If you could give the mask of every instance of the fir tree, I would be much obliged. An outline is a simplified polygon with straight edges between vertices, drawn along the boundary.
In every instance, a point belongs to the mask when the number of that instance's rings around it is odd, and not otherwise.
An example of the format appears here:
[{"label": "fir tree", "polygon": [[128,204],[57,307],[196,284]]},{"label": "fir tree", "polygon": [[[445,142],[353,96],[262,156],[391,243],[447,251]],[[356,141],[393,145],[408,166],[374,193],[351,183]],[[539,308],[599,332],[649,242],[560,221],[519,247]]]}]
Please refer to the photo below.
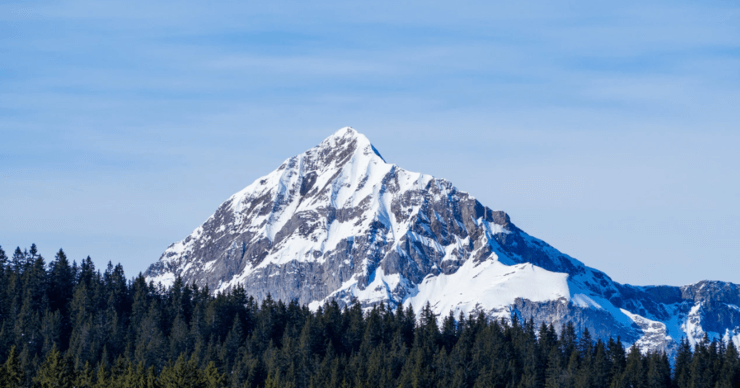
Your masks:
[{"label": "fir tree", "polygon": [[76,378],[70,361],[61,354],[55,345],[48,354],[33,380],[35,387],[42,388],[73,388],[75,383]]},{"label": "fir tree", "polygon": [[0,268],[4,270],[6,266],[8,263],[8,258],[4,250],[3,250],[1,244],[0,247]]},{"label": "fir tree", "polygon": [[226,376],[219,373],[214,363],[210,362],[203,372],[202,374],[203,386],[205,388],[221,388],[226,387],[227,380]]},{"label": "fir tree", "polygon": [[92,388],[96,387],[94,371],[89,362],[86,362],[83,368],[77,374],[74,386],[78,388]]},{"label": "fir tree", "polygon": [[647,388],[647,370],[645,364],[645,360],[641,354],[639,348],[633,344],[627,356],[624,372],[619,376],[615,375],[612,386],[616,388]]},{"label": "fir tree", "polygon": [[12,346],[7,359],[0,369],[0,388],[12,388],[19,387],[26,382],[25,372],[21,366],[15,346]]},{"label": "fir tree", "polygon": [[26,255],[21,251],[20,247],[17,247],[12,257],[11,261],[11,265],[13,269],[17,272],[21,272],[25,263],[26,263]]},{"label": "fir tree", "polygon": [[730,340],[727,345],[718,379],[717,386],[719,388],[736,388],[740,387],[740,361],[738,358],[738,352],[732,340]]},{"label": "fir tree", "polygon": [[671,385],[671,367],[668,359],[666,355],[652,352],[647,355],[647,379],[646,383],[647,388],[669,388]]},{"label": "fir tree", "polygon": [[708,348],[709,342],[706,333],[704,337],[701,341],[697,342],[694,348],[694,355],[690,366],[691,376],[690,388],[709,388],[713,386],[713,377],[711,372],[710,353]]},{"label": "fir tree", "polygon": [[186,360],[185,355],[180,355],[174,363],[170,362],[167,366],[165,366],[160,375],[160,381],[162,385],[162,388],[206,388],[205,381],[204,381],[195,361],[193,360]]}]

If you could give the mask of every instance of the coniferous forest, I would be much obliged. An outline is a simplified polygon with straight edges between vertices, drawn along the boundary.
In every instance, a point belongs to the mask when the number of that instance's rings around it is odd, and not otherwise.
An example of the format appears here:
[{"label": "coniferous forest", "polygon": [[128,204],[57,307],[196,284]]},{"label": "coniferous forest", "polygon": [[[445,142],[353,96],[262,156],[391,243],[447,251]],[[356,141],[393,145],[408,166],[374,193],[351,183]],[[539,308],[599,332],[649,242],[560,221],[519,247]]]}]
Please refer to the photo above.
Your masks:
[{"label": "coniferous forest", "polygon": [[706,339],[692,348],[683,340],[673,363],[662,353],[641,354],[636,347],[625,348],[618,338],[595,342],[587,331],[577,334],[570,324],[556,330],[552,325],[536,327],[531,321],[488,321],[483,315],[436,317],[428,306],[417,314],[409,308],[380,306],[364,311],[358,304],[344,309],[332,302],[313,313],[306,306],[267,299],[259,304],[240,288],[213,296],[208,289],[176,281],[170,289],[147,283],[142,275],[128,280],[120,264],[97,270],[89,257],[78,264],[69,261],[61,249],[49,263],[39,255],[35,245],[25,252],[19,248],[9,257],[0,247],[0,387],[163,387],[416,387],[642,387],[719,388],[740,387],[740,362],[735,345]]}]

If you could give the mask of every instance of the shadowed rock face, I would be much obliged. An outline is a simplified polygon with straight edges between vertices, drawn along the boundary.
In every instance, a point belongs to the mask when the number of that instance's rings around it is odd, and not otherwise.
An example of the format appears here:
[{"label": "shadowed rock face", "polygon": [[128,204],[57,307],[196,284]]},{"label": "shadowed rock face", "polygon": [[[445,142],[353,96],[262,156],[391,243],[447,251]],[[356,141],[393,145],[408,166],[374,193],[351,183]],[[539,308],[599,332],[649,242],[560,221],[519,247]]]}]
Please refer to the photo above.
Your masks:
[{"label": "shadowed rock face", "polygon": [[587,328],[597,337],[616,336],[647,349],[673,349],[675,341],[686,335],[692,341],[706,333],[740,339],[740,292],[734,283],[704,282],[682,287],[637,287],[615,283],[605,274],[590,267],[516,228],[506,213],[489,209],[467,193],[458,190],[446,180],[408,171],[386,162],[363,135],[345,127],[315,147],[282,163],[275,171],[259,179],[224,202],[208,220],[185,239],[170,246],[145,274],[150,281],[170,286],[178,275],[185,281],[222,292],[238,285],[260,301],[270,294],[274,299],[293,300],[315,307],[332,298],[345,305],[355,299],[367,307],[382,302],[393,305],[404,303],[418,308],[429,301],[438,314],[483,312],[494,318],[510,318],[512,314],[556,325],[573,321],[578,331]]}]

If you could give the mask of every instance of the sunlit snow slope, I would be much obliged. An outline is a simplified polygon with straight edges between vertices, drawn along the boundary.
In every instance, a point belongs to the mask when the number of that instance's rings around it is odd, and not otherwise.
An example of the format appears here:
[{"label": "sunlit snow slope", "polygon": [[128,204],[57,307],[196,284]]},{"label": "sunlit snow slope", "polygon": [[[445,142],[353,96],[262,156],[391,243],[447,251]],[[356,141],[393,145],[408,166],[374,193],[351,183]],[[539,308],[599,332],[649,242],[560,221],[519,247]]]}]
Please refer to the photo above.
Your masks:
[{"label": "sunlit snow slope", "polygon": [[315,147],[282,163],[276,170],[259,179],[224,202],[210,218],[185,239],[170,246],[146,272],[148,280],[168,286],[179,276],[186,282],[209,287],[218,293],[240,285],[259,301],[269,294],[275,299],[296,300],[315,308],[332,299],[343,305],[355,299],[367,307],[380,303],[410,305],[418,312],[428,301],[437,314],[484,313],[491,317],[510,319],[513,315],[557,325],[572,321],[579,331],[587,327],[596,337],[619,336],[627,343],[635,342],[644,349],[674,349],[676,341],[685,336],[694,341],[704,335],[740,340],[740,294],[735,284],[710,281],[683,287],[636,287],[615,283],[605,274],[587,266],[517,228],[506,213],[489,209],[467,193],[458,190],[446,180],[406,170],[386,162],[365,136],[350,128],[343,128]]}]

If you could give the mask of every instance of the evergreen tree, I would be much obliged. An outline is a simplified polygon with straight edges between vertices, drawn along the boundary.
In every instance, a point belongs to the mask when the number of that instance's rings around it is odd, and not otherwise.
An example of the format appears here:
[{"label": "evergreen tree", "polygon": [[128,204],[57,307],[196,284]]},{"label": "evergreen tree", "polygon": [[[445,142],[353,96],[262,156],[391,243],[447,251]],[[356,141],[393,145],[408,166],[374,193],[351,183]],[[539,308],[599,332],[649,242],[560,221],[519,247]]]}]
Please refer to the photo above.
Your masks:
[{"label": "evergreen tree", "polygon": [[72,293],[74,285],[74,276],[72,269],[64,251],[61,248],[57,253],[54,260],[50,263],[49,286],[49,300],[51,311],[61,311],[65,313],[65,309],[72,297]]},{"label": "evergreen tree", "polygon": [[186,360],[185,355],[180,355],[176,361],[165,366],[160,375],[160,381],[162,385],[162,388],[205,388],[205,383],[199,370],[194,360]]},{"label": "evergreen tree", "polygon": [[7,312],[6,300],[1,293],[5,291],[7,287],[7,272],[10,270],[7,268],[8,262],[8,258],[5,252],[0,245],[0,291],[0,310],[0,317],[4,316]]},{"label": "evergreen tree", "polygon": [[449,353],[452,349],[452,348],[458,339],[457,335],[458,331],[454,315],[452,310],[450,310],[449,314],[444,320],[442,324],[441,342],[445,349]]},{"label": "evergreen tree", "polygon": [[17,272],[21,272],[25,263],[26,263],[26,255],[21,251],[20,247],[17,247],[12,257],[11,261],[11,265],[13,269]]},{"label": "evergreen tree", "polygon": [[[134,349],[134,357],[137,362],[143,362],[147,367],[152,366],[156,368],[162,367],[166,360],[165,356],[166,352],[166,344],[164,335],[160,327],[161,321],[160,309],[154,304],[152,304],[147,315],[141,323],[137,331],[137,338]],[[186,366],[179,365],[181,368]]]},{"label": "evergreen tree", "polygon": [[647,388],[669,388],[671,385],[671,369],[670,364],[666,355],[657,353],[649,353],[647,356]]},{"label": "evergreen tree", "polygon": [[41,352],[42,354],[46,354],[55,345],[60,342],[62,335],[62,319],[59,311],[51,312],[47,310],[42,319],[40,329],[40,334],[42,343]]},{"label": "evergreen tree", "polygon": [[227,380],[226,376],[219,373],[214,363],[210,362],[203,372],[202,376],[203,384],[203,388],[221,388],[226,387]]},{"label": "evergreen tree", "polygon": [[726,348],[723,359],[723,362],[719,373],[717,385],[718,388],[736,388],[740,387],[740,361],[738,358],[738,352],[732,340],[730,340]]},{"label": "evergreen tree", "polygon": [[3,271],[8,264],[8,258],[5,251],[3,250],[1,244],[0,247],[0,267]]},{"label": "evergreen tree", "polygon": [[694,353],[690,367],[691,379],[690,388],[709,388],[713,386],[713,377],[711,372],[710,353],[708,346],[709,340],[705,333],[705,337],[701,341],[697,342],[694,348]]},{"label": "evergreen tree", "polygon": [[92,388],[96,387],[94,375],[94,371],[89,362],[86,362],[82,370],[80,370],[77,374],[74,386],[78,388]]},{"label": "evergreen tree", "polygon": [[630,350],[627,356],[624,372],[619,376],[615,375],[612,386],[616,388],[647,388],[647,370],[645,364],[645,360],[637,346],[633,345]]},{"label": "evergreen tree", "polygon": [[626,353],[619,337],[615,340],[610,338],[607,343],[607,352],[611,369],[609,373],[611,377],[612,381],[618,380],[622,375],[626,367]]},{"label": "evergreen tree", "polygon": [[691,366],[693,357],[690,345],[686,337],[682,338],[677,351],[674,369],[674,385],[678,388],[689,388],[691,381]]},{"label": "evergreen tree", "polygon": [[33,265],[33,264],[38,257],[41,257],[39,256],[37,247],[35,243],[32,243],[32,244],[28,253],[26,256],[26,258],[28,265]]},{"label": "evergreen tree", "polygon": [[591,364],[592,384],[593,387],[606,387],[610,385],[611,381],[611,363],[607,354],[606,346],[600,339],[596,345]]},{"label": "evergreen tree", "polygon": [[562,367],[562,360],[561,362],[562,355],[560,350],[557,346],[553,346],[548,357],[548,366],[546,370],[546,376],[545,387],[550,388],[557,388],[566,386],[567,382],[566,381],[568,377],[565,373]]},{"label": "evergreen tree", "polygon": [[47,355],[45,360],[33,380],[35,387],[42,388],[73,388],[75,383],[76,378],[71,364],[68,359],[62,356],[55,345]]},{"label": "evergreen tree", "polygon": [[0,369],[0,388],[11,388],[20,387],[26,380],[25,372],[21,366],[15,346],[11,347],[11,348],[7,359]]}]

